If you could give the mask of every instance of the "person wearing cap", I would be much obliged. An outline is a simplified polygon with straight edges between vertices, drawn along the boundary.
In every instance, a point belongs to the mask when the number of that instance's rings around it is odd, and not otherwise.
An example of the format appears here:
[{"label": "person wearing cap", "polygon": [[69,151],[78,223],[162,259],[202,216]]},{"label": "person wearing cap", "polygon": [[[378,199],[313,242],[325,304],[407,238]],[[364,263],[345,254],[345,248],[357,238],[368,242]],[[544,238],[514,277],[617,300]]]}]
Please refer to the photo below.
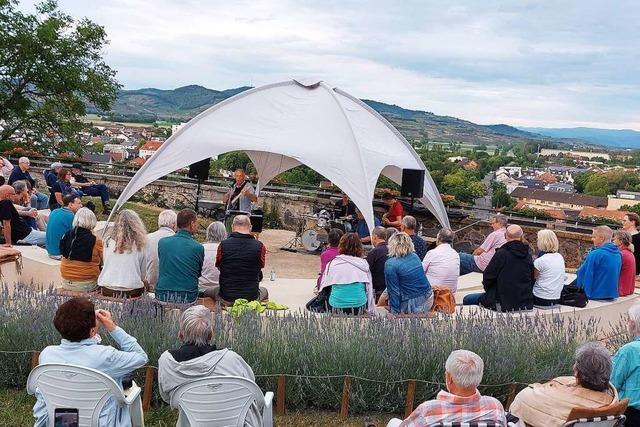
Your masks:
[{"label": "person wearing cap", "polygon": [[52,188],[58,179],[58,175],[63,166],[63,164],[59,162],[54,162],[50,165],[50,169],[45,170],[43,173],[47,186],[50,190]]},{"label": "person wearing cap", "polygon": [[77,188],[79,188],[83,195],[94,196],[100,196],[103,207],[103,214],[107,214],[110,212],[109,197],[109,190],[107,186],[103,184],[96,184],[95,181],[91,180],[83,175],[83,166],[79,163],[74,163],[72,166],[72,176],[74,180],[73,185]]}]

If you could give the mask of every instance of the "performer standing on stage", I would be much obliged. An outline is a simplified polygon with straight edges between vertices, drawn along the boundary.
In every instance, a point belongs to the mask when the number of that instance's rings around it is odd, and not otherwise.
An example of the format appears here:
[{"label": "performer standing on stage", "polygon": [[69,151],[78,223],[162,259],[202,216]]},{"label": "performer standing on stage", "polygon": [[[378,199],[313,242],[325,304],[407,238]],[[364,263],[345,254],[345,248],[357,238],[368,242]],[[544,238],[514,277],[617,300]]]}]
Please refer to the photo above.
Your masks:
[{"label": "performer standing on stage", "polygon": [[243,169],[237,169],[234,173],[235,182],[231,184],[228,191],[223,197],[223,201],[226,205],[226,210],[229,211],[233,210],[251,213],[252,203],[257,201],[257,196],[255,195],[255,191],[251,183],[247,179]]}]

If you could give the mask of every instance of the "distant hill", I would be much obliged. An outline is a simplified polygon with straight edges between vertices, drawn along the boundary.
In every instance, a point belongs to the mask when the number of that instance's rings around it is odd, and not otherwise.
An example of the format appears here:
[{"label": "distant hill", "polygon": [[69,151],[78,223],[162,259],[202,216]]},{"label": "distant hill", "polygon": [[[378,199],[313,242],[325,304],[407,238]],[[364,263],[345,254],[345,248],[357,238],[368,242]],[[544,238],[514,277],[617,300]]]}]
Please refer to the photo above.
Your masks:
[{"label": "distant hill", "polygon": [[554,138],[572,138],[584,140],[590,143],[607,147],[618,148],[625,148],[640,149],[640,132],[628,129],[620,130],[579,127],[575,128],[541,128],[521,127],[520,129],[524,131],[537,133],[543,135]]},{"label": "distant hill", "polygon": [[[557,145],[564,145],[564,141],[521,130],[504,124],[490,125],[480,125],[453,117],[436,115],[430,112],[405,109],[401,107],[372,100],[362,100],[385,117],[411,142],[457,142],[469,144],[502,145],[534,140],[538,141],[542,140],[551,142]],[[123,90],[119,92],[117,99],[110,112],[100,112],[90,108],[88,112],[100,114],[112,120],[136,122],[152,122],[157,120],[186,121],[219,102],[251,88],[243,87],[219,91],[196,85],[190,85],[172,90],[164,90],[149,88],[134,90]]]}]

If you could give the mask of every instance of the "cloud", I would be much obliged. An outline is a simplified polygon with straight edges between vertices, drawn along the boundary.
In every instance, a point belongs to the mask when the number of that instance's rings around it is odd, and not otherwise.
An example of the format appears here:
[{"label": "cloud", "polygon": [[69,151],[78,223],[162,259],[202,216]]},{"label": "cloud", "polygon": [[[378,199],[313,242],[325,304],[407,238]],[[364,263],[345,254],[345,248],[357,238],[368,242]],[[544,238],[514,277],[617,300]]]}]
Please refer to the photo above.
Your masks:
[{"label": "cloud", "polygon": [[100,2],[60,0],[61,8],[76,17],[86,16],[105,27],[111,41],[105,52],[107,60],[118,72],[118,79],[128,88],[152,87],[173,88],[188,84],[199,84],[216,89],[263,84],[299,76],[315,76],[361,97],[454,116],[482,123],[501,123],[536,126],[640,127],[640,34],[637,30],[640,4],[630,1],[607,3],[594,0],[545,2],[473,1],[451,3],[443,0],[373,1],[252,1],[104,0]]}]

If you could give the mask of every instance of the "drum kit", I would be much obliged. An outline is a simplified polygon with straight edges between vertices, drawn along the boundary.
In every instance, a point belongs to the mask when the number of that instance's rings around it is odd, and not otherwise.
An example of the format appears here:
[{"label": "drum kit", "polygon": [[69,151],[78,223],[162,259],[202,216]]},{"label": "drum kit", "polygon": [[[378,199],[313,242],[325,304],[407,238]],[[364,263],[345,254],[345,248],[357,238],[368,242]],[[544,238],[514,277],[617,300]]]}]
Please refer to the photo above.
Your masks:
[{"label": "drum kit", "polygon": [[301,232],[301,243],[303,248],[312,252],[322,250],[328,242],[328,233],[331,228],[338,228],[345,232],[351,232],[354,228],[354,219],[352,216],[340,217],[336,215],[336,211],[331,212],[325,209],[319,209],[316,213],[312,214],[303,215],[303,225]]}]

